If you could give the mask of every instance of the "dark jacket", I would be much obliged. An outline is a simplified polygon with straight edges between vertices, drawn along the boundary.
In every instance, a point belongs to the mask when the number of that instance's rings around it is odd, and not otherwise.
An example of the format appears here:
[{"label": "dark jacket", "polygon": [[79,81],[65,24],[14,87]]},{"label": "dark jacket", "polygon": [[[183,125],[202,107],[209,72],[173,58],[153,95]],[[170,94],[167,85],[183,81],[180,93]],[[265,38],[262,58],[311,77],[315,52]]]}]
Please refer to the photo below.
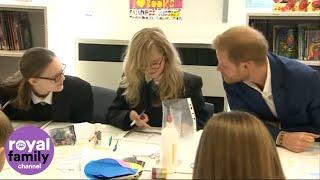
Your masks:
[{"label": "dark jacket", "polygon": [[311,132],[319,134],[320,132],[320,73],[317,71],[295,60],[275,55],[270,53],[268,57],[270,63],[271,75],[272,93],[278,118],[274,117],[272,113],[265,102],[260,93],[254,90],[244,83],[228,84],[224,83],[224,87],[226,92],[229,104],[232,110],[241,110],[253,113],[254,114],[264,121],[280,121],[281,129],[275,127],[269,124],[266,124],[274,139],[277,137],[280,130],[289,131]]},{"label": "dark jacket", "polygon": [[[4,109],[4,113],[12,120],[21,120],[44,121],[51,120],[55,121],[64,122],[83,122],[92,120],[93,102],[91,85],[87,82],[79,78],[70,76],[65,76],[64,89],[60,92],[53,92],[52,105],[48,105],[34,104],[31,100],[31,109],[27,111],[20,110],[9,105]],[[18,92],[14,89],[7,89],[0,86],[0,103],[4,104],[7,101],[15,97]]]},{"label": "dark jacket", "polygon": [[[144,110],[148,116],[149,120],[148,124],[152,126],[158,127],[162,127],[162,106],[157,107],[151,106],[152,99],[160,95],[153,91],[151,85],[152,81],[148,83],[144,82],[141,88],[140,93],[140,102],[135,108],[131,108],[122,95],[125,89],[119,87],[117,91],[117,96],[109,109],[106,117],[106,121],[110,124],[114,126],[122,129],[127,130],[131,129],[130,124],[132,122],[129,117],[130,111],[134,110],[140,113]],[[204,100],[202,94],[202,81],[201,77],[192,74],[184,73],[185,92],[183,98],[191,97],[191,98],[196,116],[197,129],[202,129],[204,126],[209,116],[208,112],[204,110]]]}]

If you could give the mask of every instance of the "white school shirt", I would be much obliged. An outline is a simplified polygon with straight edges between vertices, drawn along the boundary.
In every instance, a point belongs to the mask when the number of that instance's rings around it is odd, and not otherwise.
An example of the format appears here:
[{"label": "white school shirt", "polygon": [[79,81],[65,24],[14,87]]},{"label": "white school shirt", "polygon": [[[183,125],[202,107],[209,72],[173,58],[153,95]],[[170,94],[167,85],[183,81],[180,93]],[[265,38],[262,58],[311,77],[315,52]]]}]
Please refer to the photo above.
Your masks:
[{"label": "white school shirt", "polygon": [[37,103],[46,104],[52,105],[52,92],[51,92],[44,98],[37,97],[32,91],[31,93],[31,97],[34,104],[39,104]]}]

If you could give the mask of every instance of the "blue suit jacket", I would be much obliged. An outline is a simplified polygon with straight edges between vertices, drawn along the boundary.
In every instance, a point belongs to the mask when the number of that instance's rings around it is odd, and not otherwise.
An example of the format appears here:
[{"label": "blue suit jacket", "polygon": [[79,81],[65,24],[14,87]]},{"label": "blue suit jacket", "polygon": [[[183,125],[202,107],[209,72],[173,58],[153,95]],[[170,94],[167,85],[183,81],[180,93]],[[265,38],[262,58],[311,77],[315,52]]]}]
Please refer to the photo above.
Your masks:
[{"label": "blue suit jacket", "polygon": [[[264,121],[266,120],[271,121],[280,121],[281,126],[281,130],[288,131],[294,131],[320,133],[320,75],[319,71],[315,70],[308,66],[294,60],[279,56],[269,53],[268,55],[271,71],[271,76],[272,92],[277,113],[277,118],[273,116],[273,115],[259,92],[251,88],[242,82],[231,84],[226,84],[224,81],[224,86],[231,110],[240,110],[253,113],[254,114]],[[280,129],[267,124],[266,125],[274,139],[279,135]]]}]

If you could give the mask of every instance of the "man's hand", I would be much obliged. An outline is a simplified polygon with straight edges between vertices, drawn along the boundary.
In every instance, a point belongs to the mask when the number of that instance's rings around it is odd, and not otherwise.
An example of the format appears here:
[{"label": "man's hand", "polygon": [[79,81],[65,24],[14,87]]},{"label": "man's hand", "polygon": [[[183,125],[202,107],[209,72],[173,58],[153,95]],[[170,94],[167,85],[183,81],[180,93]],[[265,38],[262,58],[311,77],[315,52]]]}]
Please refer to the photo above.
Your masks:
[{"label": "man's hand", "polygon": [[315,133],[299,132],[287,132],[283,134],[282,146],[286,148],[291,151],[299,153],[304,151],[312,146],[315,140],[315,138],[319,138],[320,136],[320,135],[314,134]]},{"label": "man's hand", "polygon": [[150,125],[147,124],[147,123],[149,120],[148,116],[146,115],[148,114],[143,113],[139,115],[136,111],[132,110],[130,113],[130,117],[129,115],[131,121],[135,121],[135,125],[139,127],[151,128]]}]

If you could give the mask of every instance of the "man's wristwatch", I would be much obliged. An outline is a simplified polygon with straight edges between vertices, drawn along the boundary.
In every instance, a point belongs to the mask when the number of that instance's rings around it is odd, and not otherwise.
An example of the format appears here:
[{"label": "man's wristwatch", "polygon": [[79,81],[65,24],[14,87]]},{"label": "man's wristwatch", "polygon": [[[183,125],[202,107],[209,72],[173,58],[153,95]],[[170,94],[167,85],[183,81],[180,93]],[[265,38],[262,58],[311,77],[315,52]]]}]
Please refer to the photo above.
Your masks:
[{"label": "man's wristwatch", "polygon": [[276,144],[280,146],[284,145],[283,144],[284,135],[286,132],[285,131],[281,131],[278,136],[276,140]]}]

